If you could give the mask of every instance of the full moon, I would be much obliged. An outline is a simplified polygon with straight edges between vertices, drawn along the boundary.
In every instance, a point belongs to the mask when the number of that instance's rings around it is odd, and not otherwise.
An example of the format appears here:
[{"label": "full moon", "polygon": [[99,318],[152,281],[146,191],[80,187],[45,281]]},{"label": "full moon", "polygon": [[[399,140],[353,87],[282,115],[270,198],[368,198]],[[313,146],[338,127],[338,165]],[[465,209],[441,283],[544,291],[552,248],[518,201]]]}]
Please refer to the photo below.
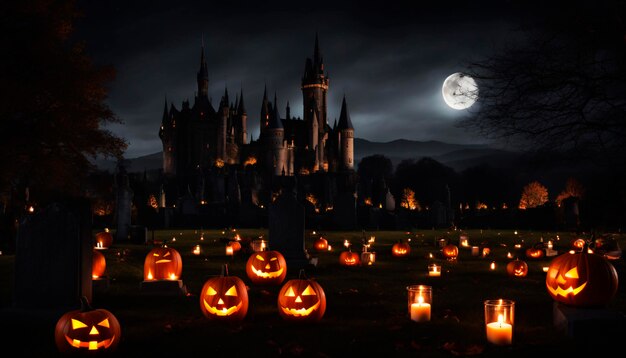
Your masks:
[{"label": "full moon", "polygon": [[474,79],[468,75],[458,72],[447,77],[444,82],[442,88],[442,93],[444,100],[448,106],[454,109],[459,110],[467,109],[473,105],[478,97],[478,88]]}]

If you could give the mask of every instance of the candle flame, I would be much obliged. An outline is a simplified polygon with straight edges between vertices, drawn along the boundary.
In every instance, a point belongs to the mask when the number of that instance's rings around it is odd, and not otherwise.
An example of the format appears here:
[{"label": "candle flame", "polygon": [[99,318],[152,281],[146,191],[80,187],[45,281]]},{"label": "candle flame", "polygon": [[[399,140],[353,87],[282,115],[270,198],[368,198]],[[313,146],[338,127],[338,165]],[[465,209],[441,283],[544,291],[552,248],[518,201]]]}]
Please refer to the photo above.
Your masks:
[{"label": "candle flame", "polygon": [[418,297],[418,304],[422,304],[424,303],[424,299],[421,295],[419,296]]},{"label": "candle flame", "polygon": [[332,249],[331,245],[328,245],[328,251],[331,251]]},{"label": "candle flame", "polygon": [[172,272],[169,276],[170,279],[172,280],[176,280],[177,278],[177,276],[173,273]]},{"label": "candle flame", "polygon": [[498,322],[501,326],[503,322],[504,324],[504,318],[502,314],[499,314],[498,317]]},{"label": "candle flame", "polygon": [[490,266],[491,270],[494,270],[495,268],[495,262],[492,262]]},{"label": "candle flame", "polygon": [[151,271],[149,271],[147,276],[148,280],[152,280],[153,279],[153,275],[152,275]]}]

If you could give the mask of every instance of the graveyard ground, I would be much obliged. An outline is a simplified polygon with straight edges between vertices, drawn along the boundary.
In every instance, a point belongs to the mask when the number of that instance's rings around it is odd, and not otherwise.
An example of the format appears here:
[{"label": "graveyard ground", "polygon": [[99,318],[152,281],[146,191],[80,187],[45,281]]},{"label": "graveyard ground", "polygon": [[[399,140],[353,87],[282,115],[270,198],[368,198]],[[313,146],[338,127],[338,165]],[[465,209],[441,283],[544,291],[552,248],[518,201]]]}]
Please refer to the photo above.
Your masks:
[{"label": "graveyard ground", "polygon": [[[142,279],[144,258],[151,246],[117,242],[105,253],[110,284],[107,291],[94,291],[92,305],[96,308],[106,308],[115,314],[122,326],[122,337],[115,356],[142,356],[183,355],[232,357],[275,356],[326,357],[352,356],[411,357],[491,356],[525,357],[534,354],[563,356],[573,354],[606,352],[623,345],[624,325],[607,329],[603,322],[591,322],[585,336],[573,338],[557,330],[553,323],[553,301],[545,287],[545,273],[541,270],[553,258],[527,259],[523,249],[531,244],[552,239],[559,254],[568,251],[575,233],[522,232],[486,230],[467,230],[471,246],[489,242],[492,250],[487,258],[471,256],[470,249],[461,248],[456,263],[441,258],[435,239],[445,237],[458,244],[459,231],[419,230],[412,232],[365,232],[365,237],[376,236],[370,251],[376,252],[376,261],[372,266],[340,267],[338,259],[345,240],[350,240],[354,251],[361,251],[362,232],[322,232],[332,246],[333,251],[318,253],[312,248],[313,236],[307,231],[306,248],[312,256],[319,257],[317,266],[306,271],[306,275],[317,280],[325,290],[328,308],[321,321],[313,324],[296,324],[283,321],[277,310],[278,287],[257,287],[246,277],[245,266],[248,255],[241,253],[231,258],[226,256],[223,238],[232,236],[233,232],[205,231],[201,242],[199,230],[180,231],[158,231],[153,234],[156,240],[177,238],[169,244],[178,250],[184,259],[182,279],[188,290],[187,296],[158,296],[143,294],[139,290]],[[34,308],[31,312],[17,312],[10,307],[14,256],[0,256],[0,317],[3,327],[0,342],[5,352],[16,349],[20,356],[41,357],[57,355],[54,343],[54,326],[58,317]],[[238,276],[249,286],[249,312],[242,322],[233,324],[211,321],[204,317],[200,309],[198,295],[205,279],[219,274],[223,263],[228,263],[230,274]],[[514,341],[511,346],[499,347],[486,344],[482,301],[493,298],[507,298],[516,301]],[[431,323],[414,323],[408,318],[406,286],[412,284],[433,285],[433,309]],[[506,275],[507,251],[529,263],[529,274],[522,279]],[[391,257],[391,247],[397,240],[411,237],[411,256],[404,258]],[[621,284],[615,297],[606,309],[626,315],[626,288]],[[431,261],[443,264],[443,276],[436,278],[427,276],[427,266]],[[626,277],[624,258],[611,261],[620,277]],[[242,230],[238,233],[245,238],[267,235],[265,230]],[[626,235],[616,235],[621,248],[626,246]],[[192,247],[201,244],[202,255],[192,255]],[[297,276],[298,272],[288,270],[287,280]],[[496,270],[489,269],[491,261],[496,261]],[[526,245],[516,250],[515,243]]]}]

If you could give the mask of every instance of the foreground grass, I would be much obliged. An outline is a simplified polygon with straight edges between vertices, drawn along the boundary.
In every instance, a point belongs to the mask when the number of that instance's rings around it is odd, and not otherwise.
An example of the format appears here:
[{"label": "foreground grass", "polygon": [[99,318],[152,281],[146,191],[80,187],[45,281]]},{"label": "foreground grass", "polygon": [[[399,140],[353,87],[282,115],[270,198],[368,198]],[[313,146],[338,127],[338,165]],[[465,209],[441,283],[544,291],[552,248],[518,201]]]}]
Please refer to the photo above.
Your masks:
[{"label": "foreground grass", "polygon": [[[321,322],[314,324],[295,324],[282,321],[277,308],[277,294],[280,287],[259,287],[252,285],[245,272],[246,254],[226,257],[224,239],[233,236],[233,232],[204,231],[202,237],[198,230],[154,231],[154,238],[159,241],[166,240],[182,254],[184,264],[182,278],[189,292],[187,296],[157,296],[142,294],[139,289],[143,276],[143,261],[151,245],[116,244],[104,252],[107,259],[107,272],[111,280],[109,290],[94,292],[93,307],[110,309],[122,324],[122,338],[116,356],[189,354],[219,356],[242,356],[246,355],[325,357],[346,356],[405,356],[442,357],[458,355],[507,356],[527,356],[531,354],[572,354],[587,351],[591,353],[607,349],[616,332],[606,332],[607,339],[575,340],[555,330],[552,317],[553,303],[545,288],[545,274],[541,268],[548,265],[551,258],[533,260],[525,258],[523,248],[537,242],[553,240],[559,252],[568,251],[575,234],[529,232],[467,231],[472,245],[487,244],[493,249],[487,258],[471,256],[470,250],[461,248],[458,260],[452,262],[442,259],[436,240],[444,237],[457,244],[460,232],[430,230],[411,232],[322,232],[334,249],[329,252],[316,253],[312,247],[314,237],[308,231],[305,245],[310,253],[318,258],[318,265],[306,272],[308,277],[316,279],[324,288],[327,299],[327,311]],[[207,320],[201,313],[198,294],[206,278],[219,274],[223,263],[228,263],[230,274],[241,277],[249,288],[249,312],[242,323],[226,324]],[[31,344],[19,346],[23,356],[56,356],[53,333],[57,317],[36,314],[28,316],[4,314],[4,326],[13,328],[0,339],[5,344],[22,340],[26,333]],[[516,321],[513,346],[495,347],[485,343],[483,301],[492,298],[508,298],[516,301]],[[408,318],[406,285],[427,284],[433,286],[433,309],[431,323],[415,324]],[[339,265],[338,257],[345,239],[352,243],[354,251],[360,251],[362,237],[376,236],[371,251],[378,253],[373,266],[347,267]],[[0,256],[1,303],[10,303],[13,256]],[[505,269],[508,251],[529,264],[529,275],[523,278],[508,277]],[[411,238],[410,257],[399,258],[391,256],[391,247],[397,240]],[[608,309],[626,314],[626,295],[623,284]],[[436,278],[427,276],[427,265],[432,262],[443,264],[443,276]],[[264,230],[240,230],[243,238],[268,236]],[[624,258],[612,262],[620,275],[624,277]],[[198,244],[203,248],[201,256],[192,255],[192,248]],[[298,272],[288,270],[287,280],[298,276]],[[626,236],[619,236],[620,245],[624,247]],[[489,270],[489,263],[496,262],[496,270]],[[514,244],[522,244],[522,248],[515,249]]]}]

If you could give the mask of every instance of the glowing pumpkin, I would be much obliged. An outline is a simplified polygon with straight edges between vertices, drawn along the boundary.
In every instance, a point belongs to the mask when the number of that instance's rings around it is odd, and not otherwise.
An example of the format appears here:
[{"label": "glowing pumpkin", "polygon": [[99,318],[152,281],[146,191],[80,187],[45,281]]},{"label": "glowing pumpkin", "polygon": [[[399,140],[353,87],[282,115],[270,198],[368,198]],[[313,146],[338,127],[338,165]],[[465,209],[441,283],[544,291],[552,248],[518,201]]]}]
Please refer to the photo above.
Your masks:
[{"label": "glowing pumpkin", "polygon": [[204,283],[200,293],[200,307],[205,317],[212,320],[225,321],[240,321],[244,319],[247,313],[249,304],[247,288],[243,280],[236,276],[229,276],[227,267],[225,264],[221,276],[210,278]]},{"label": "glowing pumpkin", "polygon": [[111,233],[107,230],[106,231],[98,232],[95,237],[95,247],[99,248],[103,248],[103,249],[111,247],[111,246],[113,242],[113,237]]},{"label": "glowing pumpkin", "polygon": [[545,253],[543,249],[535,247],[531,247],[531,248],[526,249],[525,253],[528,258],[537,259],[544,257],[544,255]]},{"label": "glowing pumpkin", "polygon": [[287,273],[287,265],[284,257],[279,251],[261,251],[252,254],[249,258],[246,264],[246,272],[250,280],[255,284],[264,285],[279,285],[283,283]]},{"label": "glowing pumpkin", "polygon": [[161,280],[178,280],[182,273],[182,259],[180,253],[175,249],[163,244],[163,246],[153,248],[147,255],[144,262],[144,281]]},{"label": "glowing pumpkin", "polygon": [[392,246],[392,255],[396,257],[404,257],[409,255],[411,250],[410,245],[406,242],[399,241]]},{"label": "glowing pumpkin", "polygon": [[449,260],[453,260],[457,258],[458,254],[458,248],[456,245],[452,244],[447,244],[447,245],[443,247],[442,252],[443,256]]},{"label": "glowing pumpkin", "polygon": [[92,267],[92,277],[93,279],[97,279],[105,276],[106,266],[106,261],[105,257],[101,252],[97,250],[93,250]]},{"label": "glowing pumpkin", "polygon": [[602,306],[608,304],[616,294],[618,286],[618,276],[614,267],[610,262],[600,255],[587,253],[586,244],[580,252],[571,251],[558,256],[551,261],[546,277],[546,288],[554,300],[571,306],[583,307]]},{"label": "glowing pumpkin", "polygon": [[228,245],[233,248],[233,253],[235,253],[241,250],[242,247],[240,242],[238,241],[230,241]]},{"label": "glowing pumpkin", "polygon": [[328,241],[324,238],[322,237],[317,238],[314,243],[314,248],[318,251],[322,252],[323,251],[327,251],[328,249]]},{"label": "glowing pumpkin", "polygon": [[356,252],[348,251],[342,251],[339,257],[339,261],[341,265],[346,266],[356,266],[360,265],[360,256]]},{"label": "glowing pumpkin", "polygon": [[507,272],[509,276],[519,277],[523,277],[527,276],[528,270],[528,266],[526,262],[518,259],[516,259],[509,262],[506,267]]},{"label": "glowing pumpkin", "polygon": [[81,309],[68,312],[62,315],[57,322],[55,329],[55,342],[58,350],[62,353],[98,353],[111,352],[116,349],[121,337],[121,327],[116,317],[109,311],[105,309],[93,309],[89,304],[87,298],[83,296],[80,301],[82,305]]},{"label": "glowing pumpkin", "polygon": [[326,309],[326,299],[324,291],[320,285],[315,281],[304,277],[303,271],[300,271],[300,275],[298,279],[293,279],[286,282],[282,287],[278,295],[278,308],[280,316],[287,321],[302,322],[318,322],[323,316]]},{"label": "glowing pumpkin", "polygon": [[572,249],[579,250],[583,248],[585,246],[586,242],[585,240],[581,238],[577,238],[572,241],[571,244]]}]

